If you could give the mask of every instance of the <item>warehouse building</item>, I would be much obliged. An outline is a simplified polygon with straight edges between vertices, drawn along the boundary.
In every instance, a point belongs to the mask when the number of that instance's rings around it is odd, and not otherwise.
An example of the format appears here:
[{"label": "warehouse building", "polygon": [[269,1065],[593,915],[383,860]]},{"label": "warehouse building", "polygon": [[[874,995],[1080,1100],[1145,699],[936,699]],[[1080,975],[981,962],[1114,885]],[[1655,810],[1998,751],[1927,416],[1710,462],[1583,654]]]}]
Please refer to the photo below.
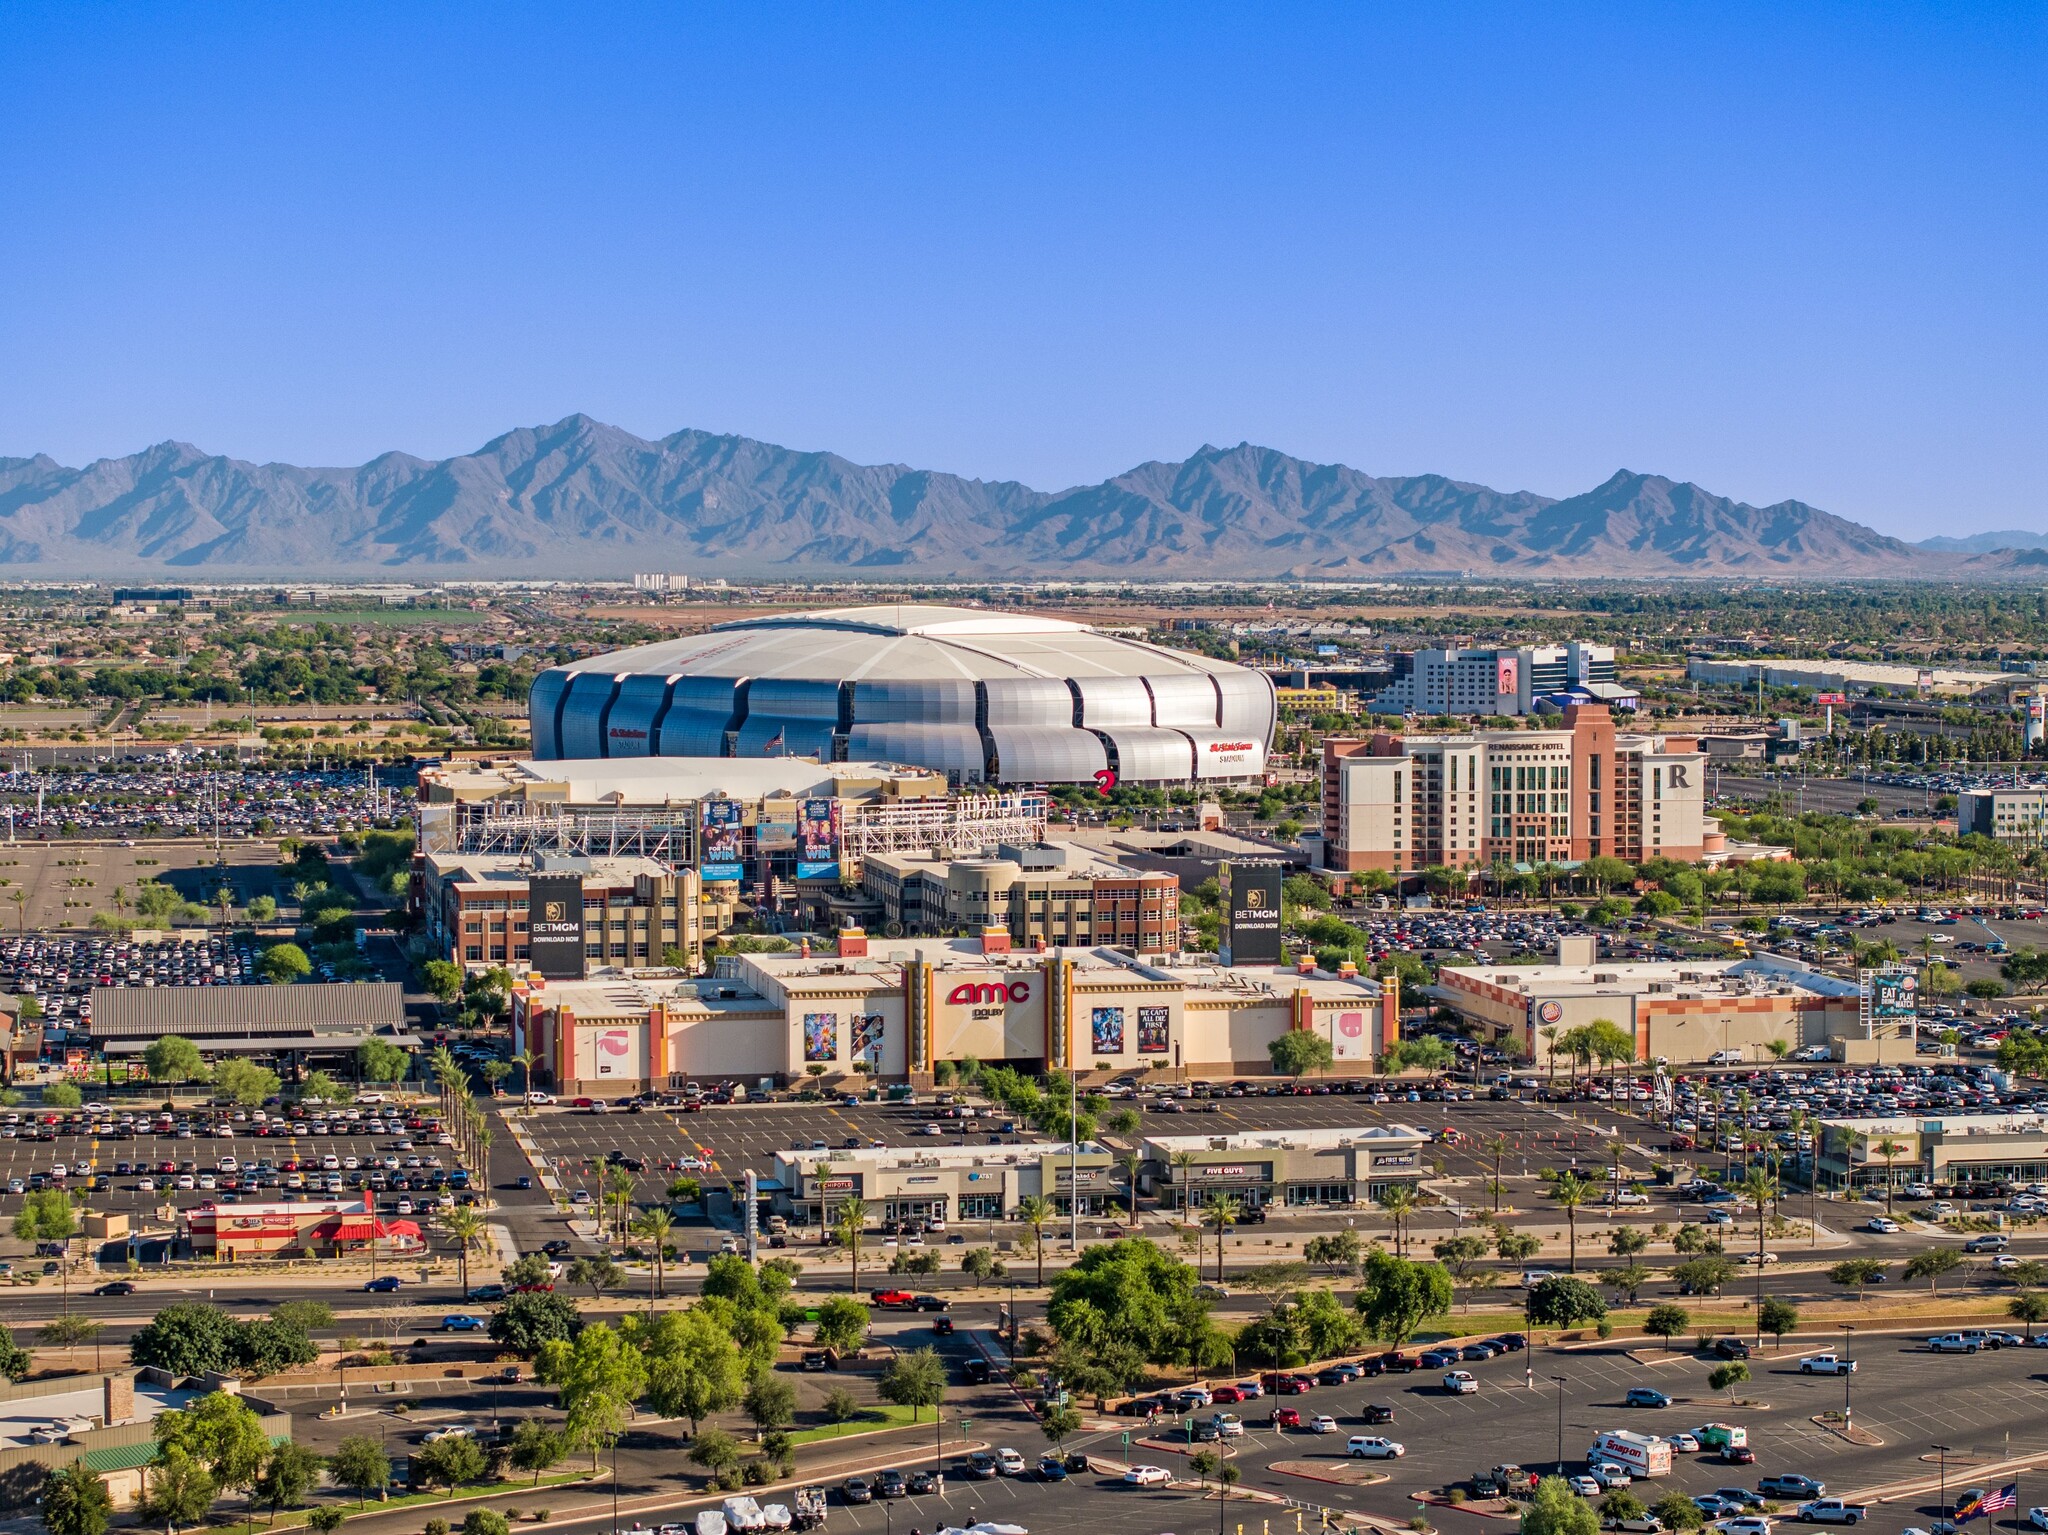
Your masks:
[{"label": "warehouse building", "polygon": [[1390,734],[1325,740],[1323,763],[1324,859],[1331,871],[1413,871],[1436,865],[1467,868],[1504,864],[1574,863],[1600,855],[1636,862],[1654,856],[1695,863],[1705,854],[1705,758],[1691,736],[1619,732],[1604,704],[1568,705],[1561,729],[1480,731],[1460,734]]},{"label": "warehouse building", "polygon": [[416,1052],[423,1042],[407,1028],[402,986],[395,982],[303,983],[275,986],[93,987],[89,1033],[93,1048],[108,1057],[139,1057],[152,1041],[166,1034],[186,1037],[210,1060],[230,1055],[274,1059],[286,1075],[299,1066],[337,1064],[372,1037]]},{"label": "warehouse building", "polygon": [[1144,1178],[1155,1188],[1164,1207],[1197,1212],[1214,1199],[1228,1198],[1247,1208],[1279,1207],[1294,1208],[1343,1207],[1372,1203],[1394,1185],[1413,1189],[1429,1169],[1425,1151],[1433,1139],[1428,1132],[1402,1123],[1364,1127],[1322,1127],[1212,1135],[1149,1136],[1140,1144]]},{"label": "warehouse building", "polygon": [[1399,1034],[1397,989],[1357,975],[1285,968],[1150,961],[1110,947],[1013,952],[1005,930],[992,929],[981,938],[874,941],[854,930],[842,933],[834,955],[756,953],[724,956],[708,979],[527,980],[515,986],[512,1009],[515,1049],[536,1051],[537,1073],[562,1091],[621,1095],[703,1079],[852,1081],[862,1077],[930,1083],[936,1062],[972,1058],[1036,1071],[1075,1064],[1084,1078],[1153,1070],[1186,1076],[1271,1074],[1269,1044],[1288,1030],[1314,1030],[1331,1042],[1335,1073],[1366,1074]]},{"label": "warehouse building", "polygon": [[1822,1045],[1837,1059],[1856,1062],[1911,1061],[1917,1042],[1911,1013],[1879,1025],[1869,1017],[1861,984],[1769,956],[1725,961],[1611,962],[1569,953],[1572,963],[1524,966],[1443,966],[1434,995],[1494,1041],[1506,1040],[1540,1069],[1569,1069],[1565,1057],[1552,1055],[1553,1043],[1565,1033],[1598,1020],[1610,1021],[1635,1040],[1634,1060],[1679,1066],[1705,1064],[1717,1056],[1747,1062],[1767,1062],[1793,1050]]},{"label": "warehouse building", "polygon": [[1797,688],[1829,692],[1883,688],[1902,693],[1968,694],[2014,681],[1999,672],[1885,663],[1822,659],[1727,660],[1696,656],[1688,659],[1687,679],[1715,686]]}]

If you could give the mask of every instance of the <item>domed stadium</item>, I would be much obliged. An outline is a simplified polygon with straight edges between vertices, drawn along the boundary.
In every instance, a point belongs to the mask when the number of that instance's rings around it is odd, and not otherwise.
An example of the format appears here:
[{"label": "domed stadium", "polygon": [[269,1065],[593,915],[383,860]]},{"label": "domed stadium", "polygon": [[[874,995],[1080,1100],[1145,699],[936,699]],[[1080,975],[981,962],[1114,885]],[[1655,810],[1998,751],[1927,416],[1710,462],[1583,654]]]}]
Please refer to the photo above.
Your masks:
[{"label": "domed stadium", "polygon": [[543,760],[668,756],[757,758],[783,755],[907,764],[943,771],[956,783],[1100,784],[1106,772],[1122,782],[1155,785],[1254,783],[1262,778],[1277,711],[1273,684],[1260,672],[1051,618],[936,606],[862,607],[740,620],[691,636],[592,657],[540,673],[530,694],[533,754]]}]

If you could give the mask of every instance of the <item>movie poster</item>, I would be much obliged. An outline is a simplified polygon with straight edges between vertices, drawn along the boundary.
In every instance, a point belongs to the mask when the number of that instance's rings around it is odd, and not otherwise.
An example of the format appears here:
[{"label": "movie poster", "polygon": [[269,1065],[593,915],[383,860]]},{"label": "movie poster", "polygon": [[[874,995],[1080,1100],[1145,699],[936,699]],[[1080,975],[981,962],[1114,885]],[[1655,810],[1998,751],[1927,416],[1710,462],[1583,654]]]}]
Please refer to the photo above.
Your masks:
[{"label": "movie poster", "polygon": [[1170,1011],[1167,1007],[1150,1006],[1137,1009],[1137,1051],[1141,1054],[1168,1054],[1170,1047]]},{"label": "movie poster", "polygon": [[839,1019],[837,1013],[807,1013],[803,1015],[804,1059],[806,1063],[835,1062],[839,1057]]},{"label": "movie poster", "polygon": [[1345,1011],[1335,1015],[1332,1034],[1333,1058],[1340,1060],[1363,1060],[1370,1054],[1370,1044],[1366,1027],[1366,1016],[1363,1012]]},{"label": "movie poster", "polygon": [[852,1025],[852,1058],[856,1061],[866,1061],[872,1069],[879,1070],[882,1057],[885,1017],[879,1014],[856,1015]]},{"label": "movie poster", "polygon": [[1123,1053],[1125,1033],[1124,1010],[1120,1007],[1097,1007],[1091,1010],[1093,1051],[1097,1056],[1116,1055]]}]

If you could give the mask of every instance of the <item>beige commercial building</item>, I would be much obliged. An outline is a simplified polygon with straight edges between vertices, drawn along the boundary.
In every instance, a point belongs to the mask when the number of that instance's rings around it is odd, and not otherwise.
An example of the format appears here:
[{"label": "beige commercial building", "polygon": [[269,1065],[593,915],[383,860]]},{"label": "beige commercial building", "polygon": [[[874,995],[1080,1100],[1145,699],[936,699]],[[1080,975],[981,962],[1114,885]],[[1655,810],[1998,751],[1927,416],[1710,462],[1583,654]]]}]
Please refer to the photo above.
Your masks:
[{"label": "beige commercial building", "polygon": [[990,926],[1004,927],[1018,948],[1124,946],[1146,955],[1162,955],[1180,949],[1179,880],[1172,874],[1128,869],[1069,841],[1028,846],[1000,845],[990,857],[955,859],[907,853],[870,855],[863,863],[863,888],[881,904],[886,930],[893,933],[979,932]]},{"label": "beige commercial building", "polygon": [[1762,957],[1730,961],[1590,962],[1523,966],[1445,966],[1439,971],[1437,997],[1496,1041],[1507,1039],[1539,1067],[1551,1066],[1553,1042],[1572,1029],[1606,1019],[1634,1037],[1636,1061],[1700,1065],[1727,1051],[1746,1062],[1775,1060],[1774,1044],[1789,1050],[1826,1045],[1841,1060],[1912,1059],[1915,1047],[1910,1024],[1883,1037],[1867,1037],[1861,985],[1787,961]]},{"label": "beige commercial building", "polygon": [[530,887],[535,876],[573,876],[581,881],[581,918],[586,970],[661,967],[674,957],[692,973],[702,968],[704,938],[724,930],[733,919],[732,886],[713,885],[708,905],[699,873],[646,857],[576,857],[554,854],[430,853],[420,859],[415,878],[423,936],[438,957],[469,966],[522,967],[530,962]]},{"label": "beige commercial building", "polygon": [[[860,1199],[871,1217],[885,1224],[909,1219],[950,1224],[1007,1220],[1025,1197],[1046,1197],[1062,1215],[1069,1213],[1069,1190],[1079,1188],[1081,1215],[1104,1215],[1129,1202],[1128,1184],[1108,1149],[1089,1141],[1071,1149],[1063,1143],[1035,1142],[1005,1145],[973,1144],[777,1153],[772,1194],[781,1212],[812,1226],[831,1224],[834,1209],[853,1197]],[[959,1134],[966,1141],[985,1141],[984,1121],[960,1121]]]},{"label": "beige commercial building", "polygon": [[1431,1134],[1412,1126],[1393,1124],[1358,1128],[1327,1127],[1217,1135],[1150,1136],[1142,1142],[1143,1173],[1167,1208],[1198,1210],[1216,1198],[1232,1198],[1242,1206],[1339,1207],[1370,1203],[1392,1185],[1412,1187],[1430,1171],[1427,1156]]},{"label": "beige commercial building", "polygon": [[1398,992],[1367,978],[1312,969],[1154,962],[1106,948],[1013,952],[1004,930],[979,939],[873,940],[854,930],[841,934],[837,953],[738,954],[720,958],[713,976],[696,979],[524,980],[515,986],[512,1006],[515,1047],[538,1052],[537,1073],[563,1090],[617,1094],[705,1078],[849,1081],[861,1077],[930,1082],[936,1063],[972,1058],[1037,1070],[1075,1066],[1084,1077],[1148,1070],[1190,1078],[1271,1074],[1270,1043],[1291,1030],[1312,1030],[1330,1041],[1335,1073],[1367,1074],[1398,1033]]},{"label": "beige commercial building", "polygon": [[[2048,1116],[1980,1113],[1976,1114],[1909,1114],[1824,1121],[1818,1156],[1818,1177],[1825,1187],[1920,1183],[1947,1185],[1974,1182],[2028,1183],[2048,1179]],[[1888,1158],[1880,1148],[1892,1147]]]}]

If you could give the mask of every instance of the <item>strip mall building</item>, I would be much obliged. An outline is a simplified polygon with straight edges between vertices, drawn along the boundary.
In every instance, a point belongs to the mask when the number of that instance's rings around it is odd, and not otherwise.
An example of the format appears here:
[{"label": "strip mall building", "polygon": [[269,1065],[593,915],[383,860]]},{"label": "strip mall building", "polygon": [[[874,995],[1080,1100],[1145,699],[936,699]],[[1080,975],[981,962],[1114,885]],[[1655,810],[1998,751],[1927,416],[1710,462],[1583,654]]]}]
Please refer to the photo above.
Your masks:
[{"label": "strip mall building", "polygon": [[936,1062],[970,1058],[1038,1070],[1076,1065],[1083,1076],[1158,1069],[1197,1077],[1270,1073],[1269,1044],[1290,1030],[1311,1030],[1330,1040],[1336,1073],[1364,1074],[1398,1034],[1398,990],[1366,978],[1305,969],[1151,963],[1108,948],[1012,952],[999,929],[982,938],[870,941],[856,931],[842,934],[836,955],[745,954],[722,957],[713,976],[694,980],[524,981],[512,1000],[515,1050],[535,1050],[538,1073],[564,1092],[621,1095],[692,1080],[870,1076],[929,1084]]}]

